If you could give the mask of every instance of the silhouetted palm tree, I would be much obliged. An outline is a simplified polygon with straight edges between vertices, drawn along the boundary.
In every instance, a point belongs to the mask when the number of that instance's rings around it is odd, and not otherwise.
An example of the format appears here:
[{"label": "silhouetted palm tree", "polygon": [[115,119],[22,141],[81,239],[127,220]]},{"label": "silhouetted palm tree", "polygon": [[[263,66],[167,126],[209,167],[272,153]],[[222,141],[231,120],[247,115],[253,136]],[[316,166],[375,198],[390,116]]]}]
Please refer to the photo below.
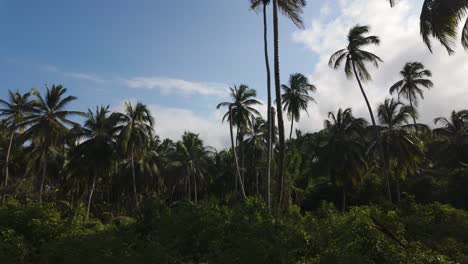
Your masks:
[{"label": "silhouetted palm tree", "polygon": [[[403,97],[409,101],[411,107],[418,106],[418,94],[423,100],[424,98],[423,92],[422,88],[430,89],[433,85],[432,81],[424,78],[433,76],[430,70],[425,69],[423,64],[419,62],[409,62],[405,64],[403,70],[399,72],[403,78],[394,84],[390,89],[390,94],[398,93],[398,98]],[[416,118],[413,114],[412,118],[415,125],[416,125]]]},{"label": "silhouetted palm tree", "polygon": [[279,132],[279,143],[278,141],[279,148],[278,163],[277,192],[278,205],[281,204],[283,189],[283,181],[284,183],[283,173],[285,150],[285,137],[283,115],[282,111],[281,92],[280,67],[279,60],[279,28],[278,9],[296,25],[300,28],[303,28],[303,22],[301,15],[306,4],[306,0],[273,0],[273,18],[274,40],[274,67],[275,77],[274,75],[275,83],[276,105],[277,117],[278,121],[277,124]]},{"label": "silhouetted palm tree", "polygon": [[353,118],[351,109],[345,109],[344,111],[340,108],[336,115],[330,111],[329,115],[329,119],[324,122],[326,135],[324,144],[322,144],[319,154],[320,160],[325,167],[328,174],[336,185],[342,189],[342,213],[346,208],[346,195],[348,187],[357,185],[360,180],[362,173],[366,166],[365,158],[365,149],[363,137],[364,132],[367,122],[361,118]]},{"label": "silhouetted palm tree", "polygon": [[68,111],[64,109],[77,98],[73,96],[65,96],[67,89],[60,85],[53,85],[50,90],[47,86],[44,98],[37,89],[32,89],[31,93],[36,97],[32,102],[33,109],[30,115],[26,117],[26,120],[23,124],[30,127],[24,133],[25,138],[33,139],[40,155],[42,175],[40,180],[39,195],[39,202],[42,202],[43,190],[47,172],[48,155],[52,147],[58,147],[60,143],[63,145],[69,127],[79,127],[79,124],[69,119],[70,116],[76,115],[85,116],[84,113],[77,111]]},{"label": "silhouetted palm tree", "polygon": [[459,111],[452,111],[450,118],[439,117],[433,120],[436,125],[442,125],[442,127],[437,128],[433,130],[434,134],[438,135],[448,140],[448,144],[445,145],[445,149],[440,150],[444,156],[452,162],[457,163],[466,162],[468,153],[468,110],[463,110]]},{"label": "silhouetted palm tree", "polygon": [[124,113],[117,114],[121,128],[119,141],[123,151],[130,160],[131,164],[133,189],[135,206],[138,207],[139,201],[138,199],[135,170],[135,155],[141,155],[141,152],[148,141],[152,138],[153,130],[154,120],[147,106],[141,103],[137,102],[134,107],[130,102],[126,102]]},{"label": "silhouetted palm tree", "polygon": [[5,124],[11,131],[6,157],[5,164],[5,172],[4,187],[7,188],[8,187],[9,173],[9,163],[11,151],[15,134],[17,130],[22,128],[22,123],[25,117],[31,110],[31,102],[29,99],[30,93],[21,94],[19,91],[13,92],[8,90],[9,101],[6,101],[0,98],[0,105],[5,108],[0,109],[0,117],[3,117],[6,123]]},{"label": "silhouetted palm tree", "polygon": [[[375,67],[378,67],[378,63],[383,61],[378,56],[362,49],[363,47],[371,44],[378,45],[380,44],[380,39],[376,36],[363,36],[369,32],[369,26],[364,26],[356,25],[349,31],[348,38],[348,45],[347,47],[336,52],[332,55],[329,61],[330,67],[337,69],[345,61],[345,67],[344,67],[346,75],[349,78],[355,77],[357,81],[365,101],[371,118],[372,124],[375,128],[375,136],[378,142],[380,142],[380,135],[377,129],[375,120],[371,106],[362,85],[361,81],[371,80],[371,76],[366,68],[366,63],[368,62],[372,63]],[[383,171],[387,186],[387,197],[391,202],[391,196],[390,185],[386,161],[385,162],[383,148],[380,143],[380,151],[383,167]]]},{"label": "silhouetted palm tree", "polygon": [[289,81],[289,86],[283,84],[282,87],[284,93],[282,95],[283,110],[287,113],[288,117],[291,121],[291,126],[289,140],[291,140],[292,136],[294,121],[298,122],[300,118],[300,112],[304,110],[307,114],[307,109],[309,101],[315,102],[315,99],[308,93],[316,90],[315,86],[309,83],[307,77],[299,73],[291,74]]},{"label": "silhouetted palm tree", "polygon": [[267,198],[267,202],[268,208],[271,208],[271,193],[270,189],[271,175],[271,169],[272,147],[273,127],[270,125],[274,123],[271,120],[274,118],[273,113],[271,110],[272,106],[271,89],[271,73],[269,61],[268,50],[268,28],[266,8],[270,1],[271,0],[251,0],[251,8],[255,10],[259,9],[260,4],[262,7],[263,20],[264,42],[264,53],[266,70],[267,84],[267,122],[268,126],[267,145],[267,166],[266,170],[267,178]]},{"label": "silhouetted palm tree", "polygon": [[[378,106],[378,112],[379,128],[382,138],[382,142],[384,149],[386,159],[388,163],[393,168],[394,178],[396,185],[396,201],[400,202],[400,186],[399,181],[409,175],[416,173],[423,159],[422,142],[409,128],[414,125],[408,125],[409,118],[414,116],[414,109],[409,106],[404,106],[403,104],[392,99],[386,99],[384,103]],[[375,147],[378,142],[373,142]]]}]

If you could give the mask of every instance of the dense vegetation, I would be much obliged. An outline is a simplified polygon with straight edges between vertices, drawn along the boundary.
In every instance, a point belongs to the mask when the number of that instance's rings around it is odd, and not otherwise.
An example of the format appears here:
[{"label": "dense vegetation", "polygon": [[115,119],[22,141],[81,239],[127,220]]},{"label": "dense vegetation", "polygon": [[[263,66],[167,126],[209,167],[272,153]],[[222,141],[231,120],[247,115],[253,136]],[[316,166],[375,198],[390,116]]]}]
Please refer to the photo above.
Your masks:
[{"label": "dense vegetation", "polygon": [[[338,69],[343,65],[346,76],[357,81],[356,91],[360,93],[369,112],[369,119],[354,116],[351,108],[340,108],[330,113],[321,131],[305,134],[293,128],[314,101],[313,94],[318,89],[301,73],[292,74],[287,83],[281,85],[279,67],[278,10],[301,28],[301,13],[305,0],[273,0],[274,62],[274,88],[276,100],[272,101],[267,36],[266,8],[270,0],[251,1],[252,8],[263,10],[265,35],[265,57],[268,98],[266,119],[260,115],[255,90],[241,84],[230,89],[230,101],[218,103],[217,108],[226,110],[222,122],[229,122],[230,148],[218,151],[204,144],[197,133],[187,132],[177,141],[160,138],[151,111],[142,103],[126,103],[121,112],[111,112],[108,106],[99,106],[85,114],[68,108],[75,99],[59,84],[41,91],[34,89],[26,93],[9,91],[6,98],[0,100],[0,166],[2,173],[0,217],[0,263],[468,263],[468,110],[455,109],[449,117],[434,117],[434,124],[418,123],[417,107],[425,92],[436,86],[431,80],[432,72],[419,62],[409,62],[403,66],[400,80],[390,87],[388,98],[375,109],[367,97],[363,82],[370,81],[369,64],[376,67],[384,61],[366,50],[367,45],[380,45],[378,36],[369,35],[370,27],[357,25],[348,34],[349,45],[330,56],[330,67]],[[446,6],[436,0],[425,1],[421,24],[423,36],[429,46],[429,35],[438,38],[450,53],[459,21],[467,8],[462,4]],[[288,132],[284,127],[283,116],[292,121]],[[464,46],[468,38],[462,36]]]}]

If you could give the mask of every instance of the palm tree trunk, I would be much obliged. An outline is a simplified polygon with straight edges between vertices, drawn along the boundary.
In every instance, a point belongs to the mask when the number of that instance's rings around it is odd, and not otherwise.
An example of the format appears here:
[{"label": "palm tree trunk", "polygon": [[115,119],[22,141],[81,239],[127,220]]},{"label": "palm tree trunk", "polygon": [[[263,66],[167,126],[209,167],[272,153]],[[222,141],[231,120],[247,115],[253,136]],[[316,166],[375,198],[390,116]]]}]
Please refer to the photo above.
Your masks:
[{"label": "palm tree trunk", "polygon": [[291,121],[291,126],[290,131],[289,140],[290,142],[292,138],[293,128],[294,122],[294,118],[292,118]]},{"label": "palm tree trunk", "polygon": [[387,198],[391,203],[392,201],[391,192],[388,171],[387,166],[387,162],[386,162],[382,143],[379,131],[378,131],[373,113],[372,108],[370,104],[361,82],[357,73],[357,72],[354,61],[352,61],[353,71],[361,91],[366,103],[371,119],[374,129],[375,136],[379,146],[379,149],[383,167],[383,171],[386,183]]},{"label": "palm tree trunk", "polygon": [[398,204],[400,202],[401,198],[400,185],[398,177],[399,176],[395,177],[396,183],[395,189],[396,195],[396,203]]},{"label": "palm tree trunk", "polygon": [[7,186],[8,188],[9,172],[9,163],[10,155],[12,147],[13,140],[15,132],[13,131],[11,134],[9,142],[9,144],[6,157],[5,180],[4,184],[5,190],[6,191]]},{"label": "palm tree trunk", "polygon": [[244,135],[242,127],[239,132],[239,154],[241,162],[241,169],[240,167],[241,173],[241,177],[243,182],[245,182],[245,164],[244,147]]},{"label": "palm tree trunk", "polygon": [[134,159],[134,147],[132,144],[131,151],[131,160],[132,174],[133,188],[135,204],[136,208],[138,208],[138,203],[139,205],[137,193],[136,180],[135,170]]},{"label": "palm tree trunk", "polygon": [[191,178],[190,180],[191,176],[189,175],[191,175],[189,170],[187,170],[187,175],[188,191],[188,197],[190,202],[191,200]]},{"label": "palm tree trunk", "polygon": [[42,167],[42,176],[40,182],[39,199],[39,203],[42,203],[43,192],[45,181],[46,176],[47,172],[47,159],[45,156],[44,159]]},{"label": "palm tree trunk", "polygon": [[346,210],[346,184],[344,184],[342,188],[342,198],[341,211],[343,214]]},{"label": "palm tree trunk", "polygon": [[282,198],[283,188],[283,167],[285,152],[285,145],[284,124],[282,112],[281,91],[280,87],[281,85],[280,78],[279,55],[279,36],[278,13],[278,0],[273,0],[273,16],[274,38],[274,59],[275,81],[276,105],[277,117],[278,121],[279,139],[278,171],[277,180],[277,192],[278,206],[280,206]]},{"label": "palm tree trunk", "polygon": [[269,62],[268,49],[268,34],[267,25],[266,4],[264,1],[263,6],[263,16],[264,38],[264,45],[265,61],[267,77],[267,119],[268,125],[267,148],[267,173],[266,171],[267,179],[267,202],[268,208],[271,208],[270,183],[271,179],[271,164],[272,142],[272,133],[273,129],[272,124],[272,118],[273,118],[271,110],[271,75]]},{"label": "palm tree trunk", "polygon": [[197,188],[197,179],[196,175],[192,174],[193,175],[194,185],[194,195],[195,203],[199,202],[198,201]]},{"label": "palm tree trunk", "polygon": [[230,106],[229,109],[230,116],[229,120],[230,124],[230,133],[232,148],[233,153],[235,162],[236,170],[237,175],[241,189],[241,192],[244,199],[246,198],[244,187],[241,176],[238,162],[237,155],[235,148],[233,133],[232,111],[232,106]]},{"label": "palm tree trunk", "polygon": [[94,192],[96,179],[96,173],[94,173],[92,184],[88,200],[87,207],[86,220],[87,222],[89,218],[90,208],[90,207]]},{"label": "palm tree trunk", "polygon": [[412,117],[414,124],[414,125],[418,125],[417,124],[415,116],[415,110],[413,106],[412,99],[412,98],[410,94],[409,99],[410,106],[413,111]]}]

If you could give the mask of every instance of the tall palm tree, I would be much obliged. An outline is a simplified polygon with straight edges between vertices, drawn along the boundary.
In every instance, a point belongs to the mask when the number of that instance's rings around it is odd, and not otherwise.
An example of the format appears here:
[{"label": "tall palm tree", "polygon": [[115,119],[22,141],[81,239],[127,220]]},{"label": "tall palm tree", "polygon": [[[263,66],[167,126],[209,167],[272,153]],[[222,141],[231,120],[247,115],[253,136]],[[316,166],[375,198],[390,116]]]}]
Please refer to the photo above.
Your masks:
[{"label": "tall palm tree", "polygon": [[154,121],[150,111],[147,106],[139,102],[133,105],[129,102],[126,102],[124,112],[116,115],[121,125],[120,130],[120,145],[122,148],[123,153],[125,153],[130,160],[132,173],[132,182],[135,206],[138,207],[139,204],[136,181],[135,164],[135,155],[141,156],[145,145],[152,138]]},{"label": "tall palm tree", "polygon": [[[262,104],[255,98],[257,93],[254,89],[250,89],[247,85],[242,84],[238,86],[234,86],[230,88],[230,96],[233,102],[223,102],[217,105],[217,109],[223,107],[227,107],[229,108],[228,112],[224,115],[222,120],[223,122],[227,120],[230,122],[231,137],[233,133],[233,126],[236,126],[238,130],[237,137],[237,142],[239,142],[239,152],[242,165],[242,169],[238,168],[241,173],[240,183],[241,182],[244,169],[243,166],[244,155],[243,150],[243,138],[249,126],[251,126],[253,120],[256,116],[260,116],[260,113],[253,106]],[[235,152],[235,145],[233,144],[233,149]],[[238,161],[235,154],[236,164]],[[243,183],[241,183],[241,187],[243,188]],[[234,143],[233,138],[231,143]]]},{"label": "tall palm tree", "polygon": [[111,168],[113,160],[113,151],[115,148],[115,144],[117,137],[118,130],[117,123],[117,119],[115,115],[111,115],[109,111],[109,106],[105,107],[101,106],[100,108],[96,107],[95,113],[88,109],[88,116],[82,129],[82,134],[84,141],[77,148],[78,157],[80,163],[85,165],[92,176],[91,187],[89,190],[89,196],[87,206],[86,220],[88,219],[91,204],[97,180],[107,174]]},{"label": "tall palm tree", "polygon": [[30,93],[21,94],[19,91],[13,92],[9,90],[8,92],[9,100],[7,101],[0,99],[0,105],[5,108],[0,109],[0,116],[4,117],[6,124],[5,124],[11,131],[6,157],[5,164],[5,172],[4,187],[7,188],[8,187],[9,173],[9,164],[10,156],[15,134],[18,129],[22,129],[21,123],[24,122],[25,117],[31,110],[31,102],[29,99]]},{"label": "tall palm tree", "polygon": [[271,208],[271,193],[270,191],[271,173],[272,143],[273,127],[271,126],[274,122],[270,121],[274,118],[271,110],[272,106],[271,89],[271,73],[269,61],[268,50],[268,33],[267,12],[266,10],[267,6],[270,2],[270,0],[251,0],[251,7],[253,10],[257,10],[261,4],[262,5],[264,40],[264,53],[266,70],[267,88],[267,122],[268,126],[267,145],[267,166],[266,170],[267,178],[267,202],[268,208]]},{"label": "tall palm tree", "polygon": [[43,191],[47,173],[48,155],[52,149],[64,144],[64,140],[70,127],[80,126],[79,124],[69,119],[72,116],[85,116],[84,112],[66,110],[66,107],[77,98],[73,96],[65,96],[67,89],[60,85],[54,85],[49,89],[47,86],[44,98],[37,89],[32,89],[31,93],[36,97],[32,101],[32,110],[30,115],[25,118],[23,125],[30,127],[24,133],[24,138],[29,139],[33,139],[40,155],[41,166],[42,174],[39,185],[39,202],[42,202]]},{"label": "tall palm tree", "polygon": [[278,9],[297,26],[303,29],[303,22],[301,15],[306,4],[306,0],[273,0],[273,20],[274,42],[274,73],[275,85],[276,107],[278,123],[277,124],[279,132],[279,139],[278,146],[279,144],[278,166],[277,189],[277,193],[278,205],[281,205],[284,181],[283,172],[285,152],[285,137],[283,115],[282,111],[281,92],[280,67],[279,58],[279,28]]},{"label": "tall palm tree", "polygon": [[[414,109],[392,99],[386,99],[384,103],[378,106],[378,112],[379,128],[382,138],[382,142],[384,149],[386,159],[393,169],[393,173],[396,184],[395,188],[396,196],[396,202],[400,202],[400,186],[399,181],[411,174],[416,173],[423,159],[422,142],[410,129],[413,125],[408,125],[410,117],[414,117]],[[378,143],[375,141],[374,146]]]},{"label": "tall palm tree", "polygon": [[346,48],[339,50],[332,55],[329,61],[329,66],[335,69],[339,68],[342,63],[345,62],[345,66],[344,68],[346,76],[349,78],[355,77],[357,81],[369,112],[377,141],[380,142],[380,154],[383,166],[384,177],[385,177],[387,188],[387,197],[390,202],[391,200],[391,196],[390,185],[387,167],[387,164],[384,158],[383,148],[380,139],[380,134],[377,128],[373,112],[367,96],[362,86],[361,79],[364,81],[371,80],[371,76],[366,67],[366,63],[368,62],[372,63],[375,67],[378,67],[378,63],[383,61],[378,56],[362,49],[363,47],[371,44],[378,45],[380,44],[380,39],[376,36],[363,36],[369,32],[369,26],[364,26],[356,25],[349,31],[348,38],[348,45]]},{"label": "tall palm tree", "polygon": [[[431,77],[432,75],[431,71],[425,69],[423,64],[419,62],[409,62],[405,64],[403,70],[399,72],[403,78],[394,84],[390,89],[390,94],[397,93],[398,95],[398,99],[403,96],[405,99],[409,100],[410,107],[418,106],[418,94],[423,100],[424,98],[422,87],[423,88],[429,89],[433,87],[433,82],[425,77]],[[416,126],[416,118],[413,114],[413,121]]]},{"label": "tall palm tree", "polygon": [[321,146],[319,153],[320,161],[325,167],[328,174],[338,187],[342,188],[342,196],[341,209],[343,213],[346,208],[346,196],[348,187],[355,186],[360,181],[360,177],[366,166],[364,158],[365,154],[364,137],[364,133],[367,122],[361,118],[354,118],[350,108],[343,110],[340,108],[336,115],[330,111],[329,115],[329,119],[325,121],[325,142]]},{"label": "tall palm tree", "polygon": [[315,102],[315,99],[308,93],[316,90],[315,86],[309,83],[307,77],[299,73],[295,73],[290,76],[289,81],[289,86],[284,84],[281,86],[284,92],[282,95],[283,110],[287,113],[288,117],[291,121],[291,126],[289,138],[290,141],[292,137],[294,121],[298,122],[300,119],[300,112],[304,111],[308,114],[307,109],[309,101]]}]

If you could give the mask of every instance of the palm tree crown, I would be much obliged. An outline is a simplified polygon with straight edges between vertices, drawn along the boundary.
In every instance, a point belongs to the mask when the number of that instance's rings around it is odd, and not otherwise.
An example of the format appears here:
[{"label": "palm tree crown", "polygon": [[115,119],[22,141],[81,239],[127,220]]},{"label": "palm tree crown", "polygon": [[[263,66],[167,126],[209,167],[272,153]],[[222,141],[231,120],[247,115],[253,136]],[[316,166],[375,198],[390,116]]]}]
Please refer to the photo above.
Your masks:
[{"label": "palm tree crown", "polygon": [[[232,119],[233,124],[239,128],[246,128],[251,125],[252,121],[256,116],[260,116],[260,113],[252,106],[261,104],[256,98],[256,92],[254,89],[250,89],[247,85],[241,84],[242,85],[230,87],[230,96],[233,102],[222,102],[217,105],[217,109],[227,106],[232,108]],[[228,110],[223,117],[222,121],[230,121],[230,114]]]}]

